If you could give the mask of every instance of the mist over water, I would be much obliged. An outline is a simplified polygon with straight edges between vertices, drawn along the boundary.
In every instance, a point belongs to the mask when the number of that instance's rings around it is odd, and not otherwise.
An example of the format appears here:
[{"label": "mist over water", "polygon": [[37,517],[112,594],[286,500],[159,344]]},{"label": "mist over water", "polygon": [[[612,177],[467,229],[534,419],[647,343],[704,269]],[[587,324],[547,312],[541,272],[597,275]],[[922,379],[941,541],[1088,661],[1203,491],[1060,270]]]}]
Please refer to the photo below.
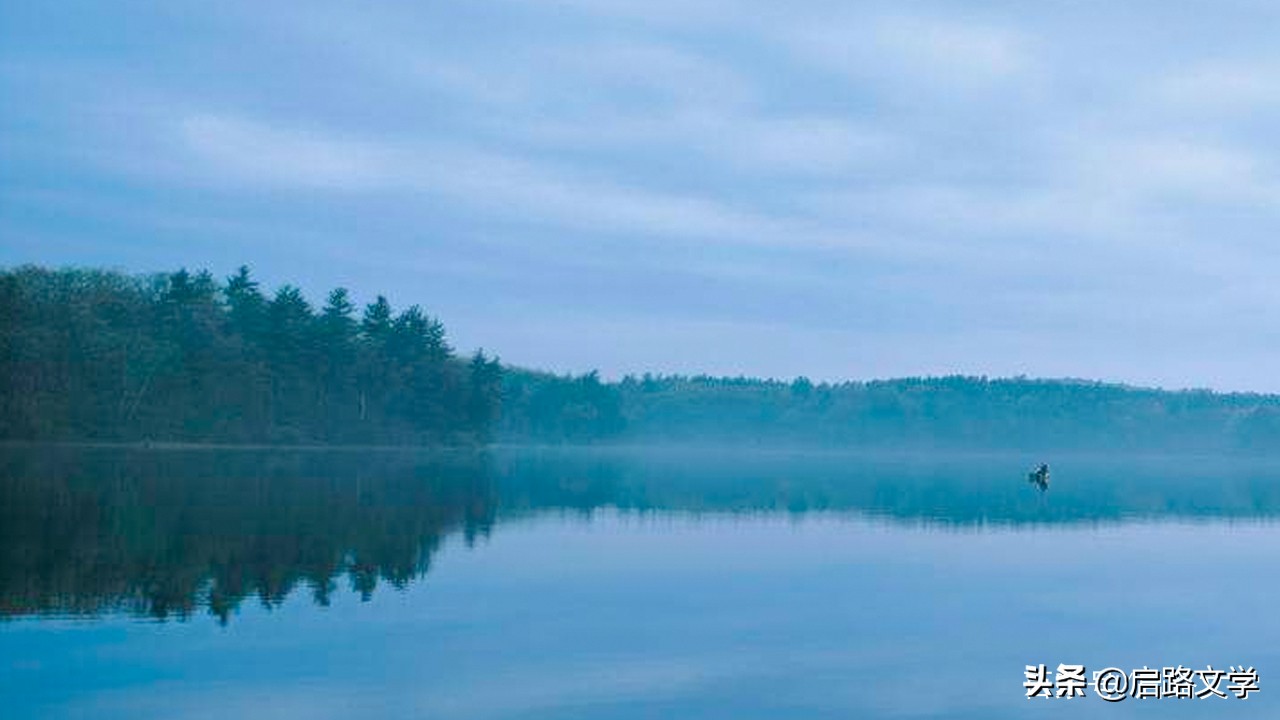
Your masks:
[{"label": "mist over water", "polygon": [[[1010,454],[876,453],[638,446],[623,448],[498,448],[488,451],[276,451],[5,448],[0,467],[0,693],[19,717],[203,717],[269,705],[274,716],[625,718],[640,717],[1023,717],[1032,702],[1050,716],[1089,717],[1104,704],[1094,697],[1065,702],[1027,701],[1022,687],[1024,664],[1257,666],[1265,688],[1280,625],[1269,604],[1279,586],[1279,466],[1262,458],[1067,456],[1053,459],[1053,483],[1043,493],[1025,479],[1033,459]],[[1129,701],[1116,709],[1150,717],[1202,717],[1208,701]],[[1246,701],[1217,701],[1235,717],[1271,717],[1276,707],[1265,690]]]}]

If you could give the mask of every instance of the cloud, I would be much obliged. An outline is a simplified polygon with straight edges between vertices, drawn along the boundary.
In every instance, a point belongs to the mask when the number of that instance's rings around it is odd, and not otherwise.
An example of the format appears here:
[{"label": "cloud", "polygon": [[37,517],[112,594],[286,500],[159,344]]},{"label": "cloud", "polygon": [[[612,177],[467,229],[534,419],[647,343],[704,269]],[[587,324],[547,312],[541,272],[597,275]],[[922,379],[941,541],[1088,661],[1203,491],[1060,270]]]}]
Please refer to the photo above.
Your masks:
[{"label": "cloud", "polygon": [[590,92],[591,105],[607,103],[614,107],[652,108],[655,104],[670,103],[686,108],[710,106],[727,108],[744,105],[752,100],[754,85],[739,72],[702,55],[659,44],[611,41],[574,45],[548,53],[543,67],[561,73],[560,81],[572,87],[582,102]]},{"label": "cloud", "polygon": [[[679,0],[552,0],[548,4],[557,8],[566,8],[604,20],[619,22],[643,22],[660,27],[721,27],[728,23],[732,23],[761,10],[761,3],[750,0],[704,0],[700,2],[683,2]],[[507,0],[512,5],[526,5],[528,0]]]},{"label": "cloud", "polygon": [[888,85],[905,82],[925,86],[934,92],[967,94],[986,90],[1004,83],[1026,77],[1037,65],[1030,39],[1012,27],[958,20],[936,15],[862,14],[823,19],[800,25],[788,35],[793,52],[825,68],[860,80]]},{"label": "cloud", "polygon": [[[340,2],[259,5],[230,1],[177,15],[144,5],[96,16],[91,26],[16,14],[0,33],[0,123],[5,234],[58,242],[17,241],[0,249],[5,261],[70,262],[92,246],[96,258],[173,258],[181,235],[187,264],[266,264],[287,257],[334,265],[325,277],[363,291],[448,292],[503,355],[534,354],[564,368],[610,352],[596,336],[537,349],[510,312],[559,317],[566,307],[585,307],[594,326],[645,321],[672,366],[716,370],[772,332],[734,330],[765,319],[804,334],[883,347],[879,369],[912,363],[911,345],[937,348],[936,367],[1051,367],[1078,376],[1130,366],[1134,377],[1172,377],[1197,363],[1214,373],[1225,351],[1194,340],[1280,308],[1269,278],[1280,221],[1280,147],[1274,139],[1280,58],[1265,30],[1275,13],[1257,4],[1171,13],[1151,2],[1125,6],[898,3],[633,2],[504,0],[461,4],[386,3],[357,9]],[[1142,358],[1143,327],[1165,339],[1169,357],[1101,365],[1098,354],[1071,355],[1072,341],[1099,337],[1131,348],[1115,357]],[[1042,334],[1053,331],[1018,359],[963,343],[984,333]],[[676,317],[719,336],[705,343],[659,341]]]},{"label": "cloud", "polygon": [[1200,63],[1190,68],[1172,73],[1156,82],[1153,93],[1156,99],[1179,111],[1198,115],[1248,112],[1263,108],[1276,108],[1280,101],[1280,67],[1271,62],[1217,60]]},{"label": "cloud", "polygon": [[925,17],[891,16],[876,22],[874,33],[876,48],[910,72],[935,79],[965,85],[984,85],[1014,77],[1028,70],[1033,64],[1027,47],[1029,43],[1019,32],[1003,27]]},{"label": "cloud", "polygon": [[903,151],[905,143],[903,139],[884,129],[832,116],[792,116],[764,117],[727,122],[720,132],[708,132],[695,142],[705,152],[728,164],[770,177],[851,175],[862,176],[877,173]]},{"label": "cloud", "polygon": [[311,131],[278,129],[237,118],[214,115],[196,115],[182,119],[180,131],[188,146],[207,169],[234,181],[276,186],[342,190],[369,190],[384,186],[390,178],[386,150],[369,143],[336,138]]},{"label": "cloud", "polygon": [[1200,141],[1177,137],[1108,138],[1102,142],[1085,141],[1076,153],[1073,164],[1079,174],[1075,181],[1080,187],[1133,204],[1169,202],[1232,206],[1240,204],[1272,204],[1278,199],[1277,188],[1273,179],[1266,177],[1256,156],[1223,143]]},{"label": "cloud", "polygon": [[453,144],[435,144],[414,139],[357,140],[311,130],[286,129],[238,117],[199,115],[181,120],[181,132],[192,154],[196,182],[219,182],[228,187],[247,185],[306,191],[428,193],[462,202],[490,213],[501,213],[520,222],[626,234],[695,237],[736,242],[773,242],[781,235],[778,219],[694,196],[648,191],[597,178],[579,177],[537,163]]}]

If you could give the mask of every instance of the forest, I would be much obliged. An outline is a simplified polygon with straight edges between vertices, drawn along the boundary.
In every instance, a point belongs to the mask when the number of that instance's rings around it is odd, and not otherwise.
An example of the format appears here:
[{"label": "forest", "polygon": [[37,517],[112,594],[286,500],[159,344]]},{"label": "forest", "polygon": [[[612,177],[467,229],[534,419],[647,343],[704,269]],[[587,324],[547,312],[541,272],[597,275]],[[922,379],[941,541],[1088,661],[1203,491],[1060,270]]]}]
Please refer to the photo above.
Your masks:
[{"label": "forest", "polygon": [[801,378],[787,382],[738,378],[649,376],[625,378],[615,387],[626,435],[652,442],[694,438],[715,442],[794,446],[861,446],[930,449],[989,449],[1178,452],[1266,451],[1280,447],[1280,396],[1242,393],[1230,394],[1200,390],[1168,391],[1089,381],[970,377],[908,378],[862,382],[817,383]]},{"label": "forest", "polygon": [[384,296],[358,309],[345,288],[334,289],[317,310],[294,285],[264,292],[246,267],[222,281],[205,270],[134,276],[102,270],[25,268],[0,271],[0,440],[411,445],[510,443],[556,444],[647,443],[971,449],[1176,450],[1183,452],[1265,452],[1280,446],[1280,396],[1161,390],[1087,381],[963,376],[839,382],[645,374],[607,382],[595,372],[568,376],[503,365],[481,352],[462,358],[448,345],[443,324],[416,305],[397,311]]},{"label": "forest", "polygon": [[446,340],[443,324],[415,306],[396,312],[382,295],[359,311],[344,288],[333,289],[322,308],[314,309],[298,288],[286,285],[267,296],[245,267],[222,283],[206,271],[133,276],[108,271],[22,267],[0,275],[0,438],[30,440],[181,441],[185,442],[422,444],[486,441],[500,405],[501,371],[498,361],[478,352],[469,359],[458,358]]},{"label": "forest", "polygon": [[803,377],[792,380],[666,375],[627,376],[606,384],[594,373],[569,378],[508,368],[504,377],[503,410],[499,416],[498,437],[511,442],[750,445],[754,446],[982,450],[1140,451],[1166,453],[1266,452],[1280,448],[1280,396],[1246,393],[1217,393],[1206,390],[1169,391],[1090,381],[952,376],[817,384]]}]

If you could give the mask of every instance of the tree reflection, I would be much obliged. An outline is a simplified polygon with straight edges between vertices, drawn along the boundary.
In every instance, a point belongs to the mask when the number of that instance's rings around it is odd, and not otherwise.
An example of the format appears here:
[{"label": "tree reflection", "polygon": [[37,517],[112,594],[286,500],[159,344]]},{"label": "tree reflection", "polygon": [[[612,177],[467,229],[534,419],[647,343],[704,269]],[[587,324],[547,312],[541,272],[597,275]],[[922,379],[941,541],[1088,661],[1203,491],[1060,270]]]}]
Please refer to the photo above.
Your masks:
[{"label": "tree reflection", "polygon": [[91,613],[119,610],[160,618],[186,617],[202,606],[224,623],[246,598],[257,597],[264,606],[276,607],[298,586],[307,585],[316,602],[326,605],[343,577],[367,601],[381,581],[400,588],[426,573],[443,537],[460,529],[468,542],[489,532],[494,516],[493,492],[480,455],[445,455],[321,453],[132,452],[61,449],[0,454],[0,613],[7,615],[54,612]]},{"label": "tree reflection", "polygon": [[1043,495],[1025,482],[1025,459],[1005,456],[872,455],[640,449],[506,449],[487,452],[422,452],[163,450],[52,447],[0,448],[0,617],[50,613],[96,614],[120,611],[158,618],[184,618],[203,610],[225,622],[247,598],[273,609],[300,588],[321,606],[347,590],[368,601],[384,585],[402,589],[425,575],[446,537],[457,534],[469,545],[506,518],[549,512],[681,513],[685,516],[819,513],[873,518],[941,531],[1129,522],[1135,519],[1260,520],[1280,516],[1280,469],[1271,463],[1207,458],[1054,458],[1054,492]]}]

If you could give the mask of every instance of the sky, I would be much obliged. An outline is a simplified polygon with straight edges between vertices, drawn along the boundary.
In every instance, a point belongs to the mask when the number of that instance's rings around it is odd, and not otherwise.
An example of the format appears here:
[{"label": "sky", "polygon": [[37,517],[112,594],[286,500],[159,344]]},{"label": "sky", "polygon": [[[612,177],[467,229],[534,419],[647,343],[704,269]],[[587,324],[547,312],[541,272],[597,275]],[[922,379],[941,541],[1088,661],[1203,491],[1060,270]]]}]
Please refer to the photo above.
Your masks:
[{"label": "sky", "polygon": [[318,304],[330,287],[345,286],[363,303],[382,292],[400,309],[415,303],[443,321],[460,352],[482,347],[509,363],[564,372],[681,372],[830,380],[953,374],[1087,378],[1175,388],[1280,391],[1280,134],[1280,5],[1259,1],[827,2],[823,0],[470,0],[466,2],[82,2],[0,3],[0,265],[104,266],[134,272],[206,267],[221,277],[246,263],[267,288],[296,283]]}]

